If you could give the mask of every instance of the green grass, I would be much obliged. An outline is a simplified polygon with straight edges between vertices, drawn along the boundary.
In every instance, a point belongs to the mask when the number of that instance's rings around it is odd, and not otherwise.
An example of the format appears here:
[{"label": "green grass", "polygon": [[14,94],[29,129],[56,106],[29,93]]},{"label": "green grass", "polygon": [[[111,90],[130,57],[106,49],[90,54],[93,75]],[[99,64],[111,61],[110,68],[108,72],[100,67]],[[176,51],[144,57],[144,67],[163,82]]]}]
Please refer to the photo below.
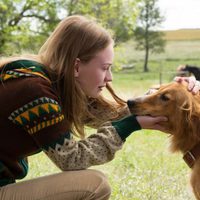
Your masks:
[{"label": "green grass", "polygon": [[[178,154],[171,154],[168,150],[169,141],[166,135],[157,131],[150,131],[145,130],[141,131],[138,131],[134,133],[129,137],[124,145],[122,150],[117,153],[114,160],[104,165],[91,168],[100,170],[107,175],[112,186],[112,193],[111,200],[193,200],[193,195],[190,189],[189,182],[189,175],[190,171],[182,159],[182,155]],[[59,171],[43,153],[30,157],[30,172],[26,179],[37,177],[59,172]]]},{"label": "green grass", "polygon": [[[169,139],[166,134],[156,131],[141,130],[134,133],[127,139],[122,150],[117,153],[114,160],[104,165],[93,167],[102,171],[107,175],[112,186],[112,193],[111,200],[194,200],[194,198],[189,185],[189,178],[190,170],[184,162],[181,154],[172,154],[168,151]],[[200,56],[200,41],[179,41],[177,42],[171,41],[167,46],[165,54],[155,55],[150,55],[150,61],[149,63],[150,73],[143,73],[142,70],[143,61],[142,52],[138,52],[134,51],[133,45],[132,41],[123,45],[124,48],[121,54],[116,53],[116,60],[126,64],[130,64],[135,65],[133,69],[114,72],[114,77],[113,86],[121,97],[125,99],[140,95],[147,91],[149,87],[160,83],[160,71],[163,77],[162,82],[168,82],[172,81],[175,74],[176,67],[180,64],[188,63],[189,64],[200,65],[199,54]],[[43,153],[42,153],[29,157],[30,167],[30,171],[26,179],[29,179],[54,173],[60,172]],[[90,133],[96,130],[89,130]]]},{"label": "green grass", "polygon": [[[193,41],[168,41],[166,45],[165,52],[164,52],[160,54],[150,54],[149,59],[150,61],[154,61],[158,64],[161,64],[166,61],[175,61],[180,64],[184,64],[186,62],[200,64],[200,57],[199,59],[200,52],[199,43],[200,45],[200,40],[197,40]],[[116,55],[115,60],[118,61],[123,61],[126,65],[126,63],[134,65],[136,65],[142,61],[143,61],[144,57],[144,52],[142,51],[137,51],[134,49],[135,45],[134,41],[130,41],[127,43],[122,44],[116,48]],[[165,66],[162,67],[167,69]]]},{"label": "green grass", "polygon": [[108,168],[103,168],[104,172],[108,175],[111,181],[112,185],[114,185],[112,199],[143,200],[151,199],[154,200],[165,200],[174,199],[187,200],[191,199],[192,195],[187,189],[187,179],[188,169],[178,155],[171,155],[167,150],[168,144],[166,135],[153,131],[139,131],[133,134],[127,141],[122,151],[117,154],[116,159],[106,166]]}]

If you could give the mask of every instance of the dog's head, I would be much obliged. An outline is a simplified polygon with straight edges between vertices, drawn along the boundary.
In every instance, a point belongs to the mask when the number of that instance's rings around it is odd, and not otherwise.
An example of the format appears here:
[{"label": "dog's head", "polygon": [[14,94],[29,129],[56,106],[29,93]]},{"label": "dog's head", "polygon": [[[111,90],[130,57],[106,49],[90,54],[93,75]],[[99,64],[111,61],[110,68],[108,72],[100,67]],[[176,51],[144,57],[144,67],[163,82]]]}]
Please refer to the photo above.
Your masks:
[{"label": "dog's head", "polygon": [[191,141],[195,140],[200,137],[200,120],[199,122],[200,116],[200,95],[194,95],[188,91],[187,87],[187,83],[180,83],[174,82],[169,84],[163,85],[153,93],[140,97],[133,99],[128,100],[128,106],[131,113],[138,115],[162,116],[166,116],[169,120],[166,122],[159,123],[165,128],[168,133],[172,134],[172,137],[176,138],[180,138]]}]

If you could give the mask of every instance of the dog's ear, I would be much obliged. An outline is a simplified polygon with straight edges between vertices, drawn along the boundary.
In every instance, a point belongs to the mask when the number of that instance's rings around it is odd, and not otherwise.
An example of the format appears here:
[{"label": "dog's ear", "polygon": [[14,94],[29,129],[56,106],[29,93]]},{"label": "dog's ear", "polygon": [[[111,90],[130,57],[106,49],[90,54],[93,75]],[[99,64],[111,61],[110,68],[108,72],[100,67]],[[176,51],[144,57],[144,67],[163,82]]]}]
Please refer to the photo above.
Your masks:
[{"label": "dog's ear", "polygon": [[180,137],[186,136],[188,133],[191,126],[190,123],[191,125],[191,119],[189,110],[187,110],[181,109],[181,113],[176,113],[177,118],[176,121],[176,129],[177,129],[175,134]]},{"label": "dog's ear", "polygon": [[[191,117],[189,110],[183,109],[181,109],[181,113],[179,112],[174,114],[176,117],[175,129],[172,135],[171,140],[171,146],[170,148],[171,152],[175,152],[180,150],[181,149],[186,145],[185,142],[189,143],[189,144],[197,138],[196,132],[195,131],[193,127],[196,125],[196,120],[194,123],[193,119],[195,118]],[[194,119],[197,120],[197,119],[198,118]],[[200,128],[199,126],[198,128]],[[200,129],[199,130],[200,132]]]},{"label": "dog's ear", "polygon": [[[178,136],[184,137],[188,137],[189,132],[194,132],[192,131],[194,124],[193,120],[194,116],[194,109],[192,103],[193,102],[189,100],[191,99],[185,99],[180,106],[175,115],[176,117],[176,122],[175,124],[177,125],[176,128],[177,129],[176,134]],[[179,95],[179,100],[184,97],[184,96]],[[189,133],[192,134],[194,133]]]},{"label": "dog's ear", "polygon": [[191,102],[190,120],[190,123],[193,134],[193,135],[196,139],[200,139],[200,103],[199,99],[200,97],[199,95],[195,95],[193,96],[192,96],[191,100],[192,104]]},{"label": "dog's ear", "polygon": [[[199,101],[195,96],[191,96],[189,97],[187,102],[183,107],[185,108],[183,108],[185,115],[184,119],[187,120],[181,125],[185,128],[184,129],[188,131],[189,137],[190,138],[195,140],[200,139],[200,108]],[[185,126],[184,124],[185,122]]]},{"label": "dog's ear", "polygon": [[193,115],[191,118],[190,122],[189,122],[192,132],[192,136],[194,139],[198,139],[199,141],[200,137],[200,120],[199,116]]}]

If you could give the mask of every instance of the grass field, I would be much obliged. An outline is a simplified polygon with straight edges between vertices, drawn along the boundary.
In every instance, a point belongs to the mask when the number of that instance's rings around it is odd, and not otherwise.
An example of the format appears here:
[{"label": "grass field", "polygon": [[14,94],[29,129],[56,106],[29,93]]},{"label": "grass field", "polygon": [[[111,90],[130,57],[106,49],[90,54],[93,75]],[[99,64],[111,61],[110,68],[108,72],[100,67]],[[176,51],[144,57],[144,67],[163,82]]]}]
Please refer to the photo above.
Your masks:
[{"label": "grass field", "polygon": [[[168,151],[169,139],[166,134],[156,131],[141,130],[134,133],[128,138],[122,150],[116,154],[116,158],[111,162],[102,166],[92,167],[102,171],[107,175],[112,186],[112,193],[111,200],[194,200],[194,198],[189,185],[189,176],[190,170],[182,160],[182,155],[178,154],[172,154]],[[116,62],[120,62],[125,65],[130,64],[134,66],[133,68],[116,72],[114,72],[114,77],[113,86],[121,97],[125,99],[142,94],[152,86],[160,83],[160,75],[162,74],[163,77],[162,82],[167,82],[172,81],[175,74],[176,67],[180,64],[189,64],[200,65],[200,61],[199,57],[200,53],[200,41],[170,41],[167,45],[165,53],[158,55],[151,55],[149,65],[150,73],[142,73],[143,57],[143,53],[134,51],[134,43],[130,42],[122,45],[116,54]],[[30,171],[26,179],[28,179],[54,173],[59,171],[43,153],[30,157]],[[90,133],[96,130],[89,130]]]},{"label": "grass field", "polygon": [[[162,133],[154,131],[138,131],[131,135],[127,140],[122,150],[116,154],[116,158],[109,163],[102,166],[93,167],[93,169],[98,169],[102,171],[107,175],[112,186],[112,195],[111,200],[193,200],[193,195],[189,186],[189,170],[179,154],[174,155],[168,152],[168,139],[166,135]],[[46,157],[42,152],[38,155],[30,157],[30,173],[26,179],[42,176],[54,173],[59,171]]]}]

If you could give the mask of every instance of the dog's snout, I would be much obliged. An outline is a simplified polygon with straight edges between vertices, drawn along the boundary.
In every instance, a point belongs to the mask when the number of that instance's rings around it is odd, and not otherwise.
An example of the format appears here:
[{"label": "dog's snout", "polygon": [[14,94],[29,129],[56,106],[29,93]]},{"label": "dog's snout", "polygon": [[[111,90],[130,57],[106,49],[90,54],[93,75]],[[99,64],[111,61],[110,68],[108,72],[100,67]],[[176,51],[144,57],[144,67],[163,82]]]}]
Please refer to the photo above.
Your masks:
[{"label": "dog's snout", "polygon": [[127,103],[128,107],[130,108],[134,106],[135,102],[134,100],[128,100]]}]

